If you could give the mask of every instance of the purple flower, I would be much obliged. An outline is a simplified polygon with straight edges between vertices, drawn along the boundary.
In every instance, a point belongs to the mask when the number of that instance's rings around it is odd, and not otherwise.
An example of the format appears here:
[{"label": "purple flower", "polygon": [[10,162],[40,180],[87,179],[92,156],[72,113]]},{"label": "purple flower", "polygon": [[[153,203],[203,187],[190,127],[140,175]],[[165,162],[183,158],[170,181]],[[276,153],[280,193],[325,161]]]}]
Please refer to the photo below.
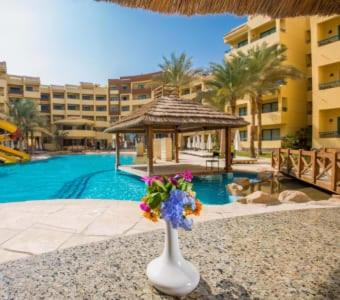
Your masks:
[{"label": "purple flower", "polygon": [[185,230],[190,231],[188,230],[192,230],[193,220],[191,219],[187,219],[189,218],[184,217],[182,220],[180,227],[181,227]]},{"label": "purple flower", "polygon": [[140,209],[146,212],[150,212],[151,210],[151,209],[148,204],[147,204],[143,202],[141,203],[140,204]]},{"label": "purple flower", "polygon": [[151,186],[152,185],[154,181],[159,180],[159,181],[163,181],[163,178],[160,176],[144,176],[140,178],[142,179],[141,180],[145,182],[148,186]]},{"label": "purple flower", "polygon": [[161,205],[161,212],[163,219],[171,223],[172,227],[176,229],[180,227],[186,230],[190,230],[192,225],[192,221],[185,218],[183,214],[184,207],[184,203],[188,203],[185,205],[191,205],[191,200],[187,193],[183,191],[179,190],[172,190],[168,199],[164,201]]},{"label": "purple flower", "polygon": [[180,174],[180,175],[185,181],[190,182],[192,181],[193,177],[192,172],[190,170],[186,170],[181,173]]},{"label": "purple flower", "polygon": [[187,206],[191,208],[193,210],[195,210],[196,206],[195,203],[195,199],[189,195],[185,192],[186,195],[184,196],[182,202],[183,200],[183,206]]},{"label": "purple flower", "polygon": [[177,186],[178,183],[176,178],[175,177],[174,175],[173,177],[169,177],[168,180],[171,184]]}]

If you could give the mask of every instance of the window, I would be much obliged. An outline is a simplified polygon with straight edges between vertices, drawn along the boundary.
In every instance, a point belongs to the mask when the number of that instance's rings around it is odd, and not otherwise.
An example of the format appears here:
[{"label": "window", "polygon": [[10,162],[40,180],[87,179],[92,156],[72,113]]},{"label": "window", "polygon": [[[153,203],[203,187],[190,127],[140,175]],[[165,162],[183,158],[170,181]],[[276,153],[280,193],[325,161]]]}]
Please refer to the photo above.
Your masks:
[{"label": "window", "polygon": [[56,92],[54,93],[53,94],[53,98],[59,99],[63,99],[64,97],[64,93],[60,92],[62,93]]},{"label": "window", "polygon": [[18,94],[22,93],[22,88],[20,87],[9,87],[9,93]]},{"label": "window", "polygon": [[96,119],[96,121],[107,121],[107,117],[103,116],[97,116]]},{"label": "window", "polygon": [[312,90],[312,78],[307,78],[307,90],[310,91]]},{"label": "window", "polygon": [[66,107],[62,104],[54,104],[53,107],[54,110],[64,110],[65,108]]},{"label": "window", "polygon": [[124,85],[120,88],[123,90],[128,90],[129,89],[128,85]]},{"label": "window", "polygon": [[312,101],[308,101],[307,104],[307,114],[310,115],[312,114],[313,107],[312,106]]},{"label": "window", "polygon": [[115,95],[116,96],[111,96],[110,99],[112,101],[119,101],[119,96]]},{"label": "window", "polygon": [[76,105],[68,104],[67,109],[70,110],[79,110],[79,105]]},{"label": "window", "polygon": [[106,99],[106,95],[96,95],[96,100],[101,101],[105,101]]},{"label": "window", "polygon": [[240,136],[240,140],[243,141],[247,141],[247,130],[241,130],[240,132],[239,130]]},{"label": "window", "polygon": [[138,99],[140,100],[144,100],[147,99],[147,95],[138,95]]},{"label": "window", "polygon": [[312,65],[312,59],[311,54],[306,54],[306,66],[309,67]]},{"label": "window", "polygon": [[68,99],[79,99],[80,97],[79,96],[81,95],[77,94],[67,94]]},{"label": "window", "polygon": [[96,111],[106,111],[107,109],[107,107],[105,106],[96,106]]},{"label": "window", "polygon": [[122,106],[121,109],[122,111],[126,111],[125,112],[130,110],[130,107],[128,106]]},{"label": "window", "polygon": [[247,107],[246,106],[244,107],[240,107],[239,110],[239,116],[246,116],[247,114]]},{"label": "window", "polygon": [[93,100],[94,98],[95,97],[91,94],[83,94],[82,97],[83,100]]},{"label": "window", "polygon": [[244,40],[243,40],[237,43],[237,48],[239,48],[248,44],[248,40],[246,39]]},{"label": "window", "polygon": [[93,111],[94,109],[95,108],[91,105],[83,105],[82,108],[83,111]]},{"label": "window", "polygon": [[25,87],[26,91],[28,91],[33,92],[34,90],[33,86],[27,86]]},{"label": "window", "polygon": [[42,104],[40,105],[41,111],[41,112],[45,112],[46,113],[50,112],[50,106],[47,104]]},{"label": "window", "polygon": [[309,30],[307,30],[305,34],[305,39],[306,43],[310,43],[311,41],[311,31]]},{"label": "window", "polygon": [[49,100],[50,98],[50,94],[46,93],[42,93],[41,96],[41,100]]},{"label": "window", "polygon": [[280,140],[280,129],[278,128],[276,129],[263,129],[262,132],[262,140]]},{"label": "window", "polygon": [[145,87],[145,85],[143,84],[138,84],[137,87],[139,89],[144,89]]},{"label": "window", "polygon": [[260,33],[260,38],[264,38],[264,37],[269,35],[275,32],[276,32],[276,28],[274,27],[272,28],[271,28],[265,31]]},{"label": "window", "polygon": [[272,103],[268,103],[262,104],[262,113],[277,112],[278,110],[278,102],[270,102]]},{"label": "window", "polygon": [[119,88],[115,85],[111,85],[113,86],[110,86],[110,90],[116,90]]},{"label": "window", "polygon": [[111,112],[115,113],[119,112],[119,106],[117,105],[111,105],[110,110]]},{"label": "window", "polygon": [[0,96],[4,96],[4,88],[2,87],[0,87]]},{"label": "window", "polygon": [[121,96],[121,100],[124,101],[125,101],[129,100],[129,96],[127,95],[123,96]]}]

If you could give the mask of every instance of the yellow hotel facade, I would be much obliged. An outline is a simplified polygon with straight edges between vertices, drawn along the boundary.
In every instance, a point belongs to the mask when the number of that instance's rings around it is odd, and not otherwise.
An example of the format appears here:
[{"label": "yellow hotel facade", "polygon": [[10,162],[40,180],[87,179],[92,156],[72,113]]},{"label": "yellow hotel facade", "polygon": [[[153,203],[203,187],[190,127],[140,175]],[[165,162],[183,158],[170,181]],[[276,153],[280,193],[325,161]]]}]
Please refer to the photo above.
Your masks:
[{"label": "yellow hotel facade", "polygon": [[[312,133],[312,146],[316,148],[325,147],[340,147],[340,16],[320,17],[304,17],[280,19],[273,20],[268,17],[256,16],[248,18],[247,22],[224,35],[224,42],[230,45],[230,50],[225,53],[226,60],[238,51],[246,51],[252,47],[265,43],[269,45],[282,44],[287,47],[287,58],[285,62],[298,68],[307,75],[305,80],[288,80],[275,95],[268,95],[264,97],[264,102],[262,106],[262,129],[263,149],[269,149],[281,147],[281,138],[286,135],[293,135],[302,128]],[[237,104],[237,112],[247,120],[251,122],[249,99],[238,99]],[[240,130],[242,148],[249,148],[249,133],[250,127]]]}]

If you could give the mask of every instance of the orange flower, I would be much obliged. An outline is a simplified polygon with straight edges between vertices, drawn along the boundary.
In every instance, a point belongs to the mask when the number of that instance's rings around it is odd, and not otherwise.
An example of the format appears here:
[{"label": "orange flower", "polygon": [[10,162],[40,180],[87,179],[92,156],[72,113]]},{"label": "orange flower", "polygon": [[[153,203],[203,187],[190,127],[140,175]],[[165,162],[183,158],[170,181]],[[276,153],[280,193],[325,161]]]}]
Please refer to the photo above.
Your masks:
[{"label": "orange flower", "polygon": [[155,213],[151,212],[144,212],[144,217],[152,221],[152,222],[156,222],[158,221],[158,217]]},{"label": "orange flower", "polygon": [[201,212],[203,207],[202,203],[198,200],[196,200],[195,203],[196,208],[193,212],[193,213],[195,216],[199,216]]}]

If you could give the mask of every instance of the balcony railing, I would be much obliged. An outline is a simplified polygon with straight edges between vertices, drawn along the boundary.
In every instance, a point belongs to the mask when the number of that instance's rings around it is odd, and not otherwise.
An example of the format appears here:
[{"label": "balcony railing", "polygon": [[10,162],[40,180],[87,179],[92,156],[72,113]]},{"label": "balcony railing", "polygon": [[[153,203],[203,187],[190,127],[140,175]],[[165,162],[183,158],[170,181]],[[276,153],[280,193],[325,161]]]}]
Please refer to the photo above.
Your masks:
[{"label": "balcony railing", "polygon": [[318,41],[318,45],[321,46],[329,44],[337,41],[340,40],[340,34],[339,34],[332,36],[328,38]]},{"label": "balcony railing", "polygon": [[329,82],[319,84],[319,88],[320,90],[327,89],[331,88],[338,87],[340,86],[340,80],[337,80]]},{"label": "balcony railing", "polygon": [[339,138],[340,136],[340,132],[338,131],[329,131],[325,132],[319,132],[319,137],[322,138]]}]

